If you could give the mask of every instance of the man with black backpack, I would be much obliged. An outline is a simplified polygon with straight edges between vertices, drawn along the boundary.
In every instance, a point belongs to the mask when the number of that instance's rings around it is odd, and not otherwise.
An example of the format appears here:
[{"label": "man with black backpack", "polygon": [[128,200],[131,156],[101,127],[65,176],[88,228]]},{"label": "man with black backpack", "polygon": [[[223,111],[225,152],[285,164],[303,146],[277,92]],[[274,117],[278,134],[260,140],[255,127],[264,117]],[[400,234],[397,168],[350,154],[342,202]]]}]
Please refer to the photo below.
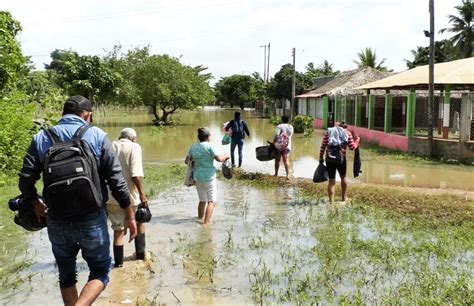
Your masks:
[{"label": "man with black backpack", "polygon": [[328,131],[324,136],[320,149],[320,163],[324,163],[324,156],[326,151],[326,164],[329,180],[327,189],[329,200],[332,203],[334,199],[335,188],[336,182],[335,178],[337,170],[341,179],[341,202],[345,203],[346,199],[347,184],[346,179],[347,165],[346,154],[347,148],[354,151],[359,145],[360,141],[360,137],[354,140],[351,133],[347,130],[347,126],[344,121],[341,121],[338,126],[335,127],[333,122],[329,123]]},{"label": "man with black backpack", "polygon": [[231,144],[230,151],[232,166],[235,167],[234,151],[236,146],[238,147],[238,151],[239,157],[238,167],[241,167],[243,159],[243,144],[244,144],[243,140],[245,137],[245,133],[250,138],[250,133],[245,121],[241,120],[241,113],[237,111],[234,114],[234,119],[229,122],[225,127],[225,131],[231,131]]},{"label": "man with black backpack", "polygon": [[[108,198],[107,183],[113,196],[126,212],[125,227],[130,229],[130,242],[136,235],[137,229],[129,197],[129,191],[121,171],[121,167],[106,133],[99,128],[91,126],[92,116],[92,103],[83,96],[73,96],[66,101],[63,108],[63,116],[57,125],[49,129],[41,131],[35,135],[24,159],[23,166],[19,174],[19,187],[25,200],[32,201],[37,218],[46,217],[48,234],[59,272],[59,283],[64,305],[91,305],[107,285],[111,263],[110,250],[110,242],[104,205]],[[76,286],[76,259],[79,249],[90,270],[88,281],[79,295]],[[35,184],[42,174],[43,178],[43,202],[37,192]]]}]

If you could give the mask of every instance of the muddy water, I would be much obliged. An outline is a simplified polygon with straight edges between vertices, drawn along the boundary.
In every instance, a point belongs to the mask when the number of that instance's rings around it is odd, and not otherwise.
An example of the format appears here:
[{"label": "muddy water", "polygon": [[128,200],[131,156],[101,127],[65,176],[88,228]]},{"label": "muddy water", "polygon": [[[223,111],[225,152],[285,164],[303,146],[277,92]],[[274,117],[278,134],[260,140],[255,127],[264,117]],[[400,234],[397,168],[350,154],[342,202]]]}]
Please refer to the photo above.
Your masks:
[{"label": "muddy water", "polygon": [[[383,288],[393,287],[389,280],[377,281],[365,275],[379,267],[363,256],[357,258],[357,267],[345,268],[354,256],[337,259],[337,265],[354,274],[340,274],[337,270],[327,274],[324,266],[336,266],[325,254],[337,254],[338,249],[331,249],[330,235],[335,232],[344,239],[339,246],[355,239],[362,245],[366,241],[380,243],[388,241],[389,245],[428,244],[438,239],[430,234],[413,236],[404,226],[392,226],[383,217],[376,220],[372,215],[343,207],[334,215],[334,208],[317,199],[303,199],[292,189],[259,190],[233,180],[220,181],[218,183],[218,205],[215,210],[212,225],[203,228],[196,218],[197,195],[195,189],[179,186],[163,191],[150,204],[154,216],[147,229],[147,246],[150,256],[146,262],[126,261],[124,267],[112,271],[110,284],[95,305],[143,304],[226,305],[258,304],[261,296],[266,302],[282,304],[295,281],[303,283],[306,277],[332,275],[339,279],[329,279],[329,283],[335,283],[334,296],[340,296],[352,292],[358,278],[363,278],[363,283],[373,283],[376,287],[367,289],[367,303],[380,303],[379,297],[370,292],[384,292]],[[213,141],[223,153],[229,149],[220,145],[222,122],[232,117],[233,111],[208,109],[206,111],[189,113],[181,118],[183,125],[161,131],[146,124],[150,118],[146,115],[131,115],[99,120],[99,124],[112,135],[117,135],[123,126],[133,126],[139,132],[139,140],[143,147],[146,161],[181,161],[195,138],[195,129],[201,125],[208,125],[215,136]],[[32,266],[18,274],[27,281],[18,287],[0,295],[0,305],[61,305],[61,299],[57,285],[57,271],[45,230],[26,236],[31,246],[26,255]],[[409,186],[441,187],[473,190],[469,184],[473,173],[460,167],[426,166],[405,165],[401,162],[386,160],[382,163],[375,160],[364,160],[362,181]],[[272,137],[273,128],[263,120],[253,117],[251,112],[245,111],[244,116],[250,127],[252,136],[245,144],[244,169],[271,173],[274,165],[270,162],[263,163],[256,161],[253,149]],[[293,143],[295,150],[291,157],[295,176],[310,177],[316,162],[316,148],[320,143],[322,134],[316,134],[313,139],[296,136]],[[472,267],[472,255],[460,254],[461,261],[454,269],[463,271]],[[87,265],[81,258],[78,262],[79,284],[83,285],[87,278]],[[125,246],[125,255],[133,259],[133,243]],[[416,262],[414,266],[425,267],[425,262]],[[266,299],[269,291],[276,294]],[[447,250],[457,247],[447,245]],[[428,259],[432,256],[419,256]]]},{"label": "muddy water", "polygon": [[[186,154],[190,144],[196,140],[196,129],[201,126],[208,126],[211,130],[213,137],[212,141],[221,152],[229,152],[229,145],[223,146],[219,143],[223,135],[222,127],[223,123],[233,118],[234,110],[224,110],[217,108],[206,108],[205,110],[185,113],[178,118],[181,125],[160,130],[149,125],[151,119],[150,115],[133,113],[125,115],[111,115],[106,118],[97,118],[96,123],[108,132],[111,138],[117,138],[122,127],[129,126],[135,127],[139,135],[139,141],[143,147],[145,160],[152,161],[159,161],[182,160]],[[361,151],[363,172],[360,178],[352,179],[353,184],[359,182],[392,185],[410,187],[437,188],[447,188],[474,191],[474,184],[472,180],[474,176],[474,167],[450,166],[434,164],[411,163],[373,154],[366,156],[362,147]],[[271,140],[275,128],[268,123],[268,119],[260,119],[253,111],[245,110],[242,115],[251,130],[251,137],[245,139],[243,169],[268,173],[274,173],[274,162],[260,162],[255,157],[255,148],[266,144],[266,140]],[[311,177],[317,164],[322,136],[322,131],[316,131],[313,137],[307,138],[300,134],[293,136],[293,151],[290,157],[293,175],[297,177]],[[348,165],[352,165],[353,153],[348,153]],[[348,167],[348,176],[352,177],[351,167]],[[280,175],[284,174],[284,169],[280,166]]]},{"label": "muddy water", "polygon": [[[414,235],[403,225],[392,225],[390,220],[345,206],[332,206],[319,199],[304,199],[294,190],[281,188],[264,190],[252,188],[234,180],[218,180],[218,199],[211,226],[203,227],[196,218],[197,198],[195,189],[182,186],[177,186],[162,193],[149,204],[154,216],[147,228],[147,249],[150,254],[146,262],[133,261],[133,244],[125,244],[125,254],[128,258],[122,268],[112,270],[110,284],[94,305],[119,305],[123,304],[154,305],[248,305],[264,303],[283,304],[298,300],[304,302],[304,294],[298,297],[299,287],[313,283],[315,287],[306,289],[320,296],[314,300],[332,303],[325,296],[339,297],[354,293],[357,284],[364,283],[375,286],[362,289],[364,301],[370,304],[379,304],[384,288],[391,288],[404,280],[397,274],[403,275],[426,266],[425,259],[434,260],[431,256],[423,255],[416,257],[406,266],[396,264],[396,275],[385,276],[382,263],[373,260],[364,253],[354,254],[347,251],[349,243],[370,246],[383,243],[389,244],[396,248],[403,244],[409,254],[421,245],[436,244],[438,238],[431,233]],[[61,298],[56,283],[57,272],[45,230],[30,236],[31,247],[28,256],[34,263],[29,270],[21,272],[22,276],[29,276],[29,280],[17,289],[0,297],[0,304],[11,305],[60,305]],[[457,256],[464,259],[459,261],[444,254],[442,264],[462,273],[469,270],[472,264],[467,252],[461,248]],[[83,260],[79,259],[79,282],[81,286],[86,282],[87,268]],[[443,269],[432,272],[448,278]],[[333,284],[329,293],[324,288],[327,283]],[[388,250],[387,258],[391,258],[392,251]],[[458,245],[454,246],[446,245],[449,251]],[[336,239],[341,239],[336,243],[331,242]]]}]

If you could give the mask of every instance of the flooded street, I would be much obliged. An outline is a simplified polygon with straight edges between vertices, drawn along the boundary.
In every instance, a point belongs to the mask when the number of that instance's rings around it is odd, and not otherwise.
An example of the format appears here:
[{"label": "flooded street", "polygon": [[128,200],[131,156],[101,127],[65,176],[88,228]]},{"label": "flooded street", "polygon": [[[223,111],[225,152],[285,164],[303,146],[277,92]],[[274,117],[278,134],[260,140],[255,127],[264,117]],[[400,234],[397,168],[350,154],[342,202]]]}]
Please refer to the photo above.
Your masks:
[{"label": "flooded street", "polygon": [[[282,186],[275,188],[255,187],[242,180],[220,178],[218,182],[217,204],[211,225],[204,228],[197,219],[197,195],[194,187],[177,186],[156,191],[150,202],[153,217],[146,230],[149,258],[144,262],[133,261],[134,245],[125,243],[125,267],[112,270],[110,284],[94,305],[179,305],[309,304],[316,301],[328,304],[336,304],[346,301],[359,301],[363,304],[379,304],[383,302],[408,303],[419,297],[441,295],[468,287],[472,280],[474,252],[470,243],[458,237],[469,237],[464,227],[434,229],[419,227],[415,221],[387,217],[383,212],[367,207],[329,205],[325,200],[303,194],[296,189]],[[189,147],[196,139],[196,129],[203,125],[210,127],[214,143],[222,153],[230,149],[220,144],[223,122],[232,118],[234,110],[209,109],[183,114],[177,127],[160,129],[147,124],[151,118],[147,115],[134,114],[97,119],[96,123],[107,131],[113,140],[124,126],[135,128],[147,162],[182,163]],[[419,165],[377,156],[373,153],[364,160],[362,177],[351,181],[403,186],[473,190],[473,169],[465,167]],[[18,273],[26,282],[0,296],[0,305],[62,305],[57,282],[57,271],[45,229],[26,236],[30,245],[25,256],[32,266]],[[244,170],[273,173],[273,162],[256,161],[254,149],[272,138],[273,128],[267,120],[258,118],[246,110],[243,115],[251,131],[251,138],[244,143]],[[293,140],[294,154],[290,155],[295,177],[312,177],[317,161],[322,132],[317,131],[312,138],[296,135]],[[80,257],[78,264],[80,287],[87,281],[87,264]]]},{"label": "flooded street", "polygon": [[[196,218],[197,197],[194,188],[178,186],[162,192],[150,205],[153,217],[147,228],[147,247],[151,258],[145,262],[125,261],[123,268],[112,270],[110,284],[94,305],[136,304],[141,305],[239,305],[267,303],[292,304],[299,299],[304,304],[315,300],[330,303],[358,296],[364,303],[377,304],[385,298],[418,282],[428,285],[433,281],[439,281],[457,270],[456,276],[451,275],[447,288],[472,276],[473,251],[452,238],[458,233],[413,229],[408,222],[393,221],[370,209],[362,210],[347,206],[331,206],[322,200],[306,198],[294,190],[286,188],[258,189],[234,180],[218,182],[218,202],[211,226],[203,227]],[[28,257],[34,262],[30,269],[23,271],[29,281],[0,300],[0,304],[31,305],[61,305],[59,291],[56,285],[57,273],[45,230],[29,235],[31,246]],[[79,284],[84,284],[87,276],[85,261],[79,258]],[[125,255],[132,259],[133,244],[125,244]]]},{"label": "flooded street", "polygon": [[[223,135],[223,123],[233,119],[234,110],[223,110],[219,108],[207,107],[204,111],[186,112],[178,118],[181,125],[174,127],[167,127],[161,130],[151,125],[151,115],[131,113],[126,116],[117,115],[96,119],[96,124],[108,132],[111,139],[117,138],[122,127],[131,126],[137,130],[144,154],[144,160],[151,161],[180,161],[184,159],[191,144],[197,140],[196,129],[201,126],[208,126],[213,136],[211,142],[217,147],[219,152],[229,152],[229,145],[223,147],[220,142]],[[458,166],[450,166],[434,163],[413,163],[406,160],[398,160],[389,156],[380,156],[374,153],[366,155],[362,141],[361,155],[363,172],[359,178],[351,180],[353,184],[358,182],[411,187],[454,189],[474,191],[474,167]],[[250,129],[251,137],[245,139],[243,168],[248,171],[268,173],[273,173],[274,161],[264,162],[258,161],[255,156],[255,148],[266,144],[266,140],[272,140],[274,130],[274,126],[268,123],[268,119],[259,118],[255,112],[246,109],[242,114]],[[323,131],[317,129],[312,137],[305,137],[301,134],[296,134],[293,138],[293,149],[290,159],[294,177],[311,178],[319,160],[319,147],[322,141]],[[348,177],[353,178],[351,169],[353,154],[348,153]],[[279,171],[285,171],[282,166]]]}]

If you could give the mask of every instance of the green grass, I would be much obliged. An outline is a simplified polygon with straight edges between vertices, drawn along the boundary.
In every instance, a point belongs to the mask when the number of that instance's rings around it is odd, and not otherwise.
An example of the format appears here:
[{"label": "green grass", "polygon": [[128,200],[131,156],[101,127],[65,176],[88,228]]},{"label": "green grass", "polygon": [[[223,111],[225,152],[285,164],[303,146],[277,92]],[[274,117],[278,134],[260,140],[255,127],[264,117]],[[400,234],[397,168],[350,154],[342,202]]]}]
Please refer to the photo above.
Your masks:
[{"label": "green grass", "polygon": [[18,195],[19,191],[17,187],[17,181],[10,178],[3,177],[0,181],[2,182],[0,189],[0,280],[1,288],[7,289],[18,286],[22,281],[18,276],[18,272],[28,267],[29,263],[22,259],[19,259],[25,254],[26,248],[25,236],[28,235],[28,232],[14,223],[13,219],[14,213],[8,209],[8,200]]}]

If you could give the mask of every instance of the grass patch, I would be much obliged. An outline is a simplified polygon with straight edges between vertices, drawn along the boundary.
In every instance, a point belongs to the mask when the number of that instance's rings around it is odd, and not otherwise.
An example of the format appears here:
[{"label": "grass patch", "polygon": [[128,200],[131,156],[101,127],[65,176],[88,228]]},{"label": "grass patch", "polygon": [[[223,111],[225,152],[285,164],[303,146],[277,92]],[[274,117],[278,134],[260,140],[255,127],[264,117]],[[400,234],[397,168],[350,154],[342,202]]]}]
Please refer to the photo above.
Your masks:
[{"label": "grass patch", "polygon": [[186,171],[185,164],[167,163],[153,163],[145,162],[144,165],[145,178],[144,179],[145,191],[147,196],[150,200],[166,189],[176,185],[183,184]]},{"label": "grass patch", "polygon": [[[458,195],[450,194],[429,194],[395,188],[387,186],[350,185],[348,192],[353,204],[362,208],[366,205],[369,205],[385,209],[390,214],[400,216],[408,216],[422,219],[426,222],[437,224],[449,224],[454,225],[466,223],[473,223],[474,219],[474,201],[470,200]],[[251,185],[265,188],[274,187],[295,187],[301,190],[307,196],[319,198],[323,198],[327,196],[327,183],[314,184],[311,180],[302,178],[285,181],[280,178],[258,173],[247,173],[240,171],[235,171],[235,178],[244,181]],[[340,194],[340,184],[336,184],[336,194]]]},{"label": "grass patch", "polygon": [[19,277],[19,273],[18,272],[28,267],[30,265],[23,259],[18,259],[25,254],[26,248],[26,242],[25,237],[29,233],[14,223],[13,219],[14,213],[8,209],[8,200],[18,195],[19,191],[17,187],[17,182],[15,179],[3,177],[0,181],[2,181],[2,185],[0,188],[0,280],[1,288],[5,289],[17,287],[22,281]]}]

